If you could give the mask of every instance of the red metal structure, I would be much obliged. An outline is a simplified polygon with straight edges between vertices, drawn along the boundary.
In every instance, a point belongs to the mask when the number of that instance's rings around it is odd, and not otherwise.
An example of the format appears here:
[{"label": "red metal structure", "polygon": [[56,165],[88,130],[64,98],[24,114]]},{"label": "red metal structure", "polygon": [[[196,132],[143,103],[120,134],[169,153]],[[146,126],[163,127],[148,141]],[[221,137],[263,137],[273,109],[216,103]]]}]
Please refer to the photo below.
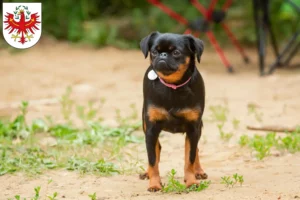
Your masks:
[{"label": "red metal structure", "polygon": [[226,14],[226,12],[232,3],[232,0],[227,0],[223,5],[221,10],[216,10],[215,7],[218,1],[219,0],[211,0],[210,4],[208,8],[206,8],[200,3],[196,0],[188,0],[204,17],[203,19],[200,18],[194,21],[190,21],[185,18],[168,7],[159,0],[148,0],[148,2],[154,5],[159,8],[168,15],[183,25],[187,27],[184,34],[192,34],[197,37],[199,36],[200,32],[204,32],[220,57],[223,63],[229,72],[233,72],[233,69],[216,39],[213,33],[209,28],[210,23],[221,23],[222,28],[223,28],[233,44],[241,54],[245,62],[248,63],[249,59],[245,53],[243,49],[236,38],[227,25],[224,21]]}]

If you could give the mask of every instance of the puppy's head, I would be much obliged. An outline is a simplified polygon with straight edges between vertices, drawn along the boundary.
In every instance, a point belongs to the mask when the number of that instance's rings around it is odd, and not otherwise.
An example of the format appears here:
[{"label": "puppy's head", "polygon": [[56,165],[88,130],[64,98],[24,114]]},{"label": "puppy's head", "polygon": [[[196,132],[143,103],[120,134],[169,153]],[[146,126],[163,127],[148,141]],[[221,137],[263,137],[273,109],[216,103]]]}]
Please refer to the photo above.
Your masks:
[{"label": "puppy's head", "polygon": [[166,79],[170,78],[169,82],[175,82],[180,79],[191,64],[194,66],[195,60],[195,54],[198,62],[199,62],[204,48],[202,41],[196,38],[191,35],[182,35],[178,34],[166,33],[162,34],[158,32],[153,32],[141,40],[140,46],[143,53],[146,59],[150,51],[150,58],[151,64],[158,75],[162,78]]}]

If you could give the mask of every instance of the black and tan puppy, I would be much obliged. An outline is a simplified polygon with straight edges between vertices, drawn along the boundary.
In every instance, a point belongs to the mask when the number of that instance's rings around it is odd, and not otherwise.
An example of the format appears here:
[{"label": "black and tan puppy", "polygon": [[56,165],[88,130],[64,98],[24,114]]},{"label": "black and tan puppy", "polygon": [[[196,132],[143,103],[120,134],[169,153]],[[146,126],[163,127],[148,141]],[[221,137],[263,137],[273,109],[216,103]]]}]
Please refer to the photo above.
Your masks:
[{"label": "black and tan puppy", "polygon": [[146,59],[150,52],[150,65],[146,72],[144,77],[143,90],[144,98],[142,115],[143,119],[143,129],[145,133],[146,146],[148,157],[148,169],[145,174],[139,175],[141,179],[149,178],[150,180],[148,191],[156,191],[161,189],[161,181],[159,171],[159,166],[161,147],[159,140],[159,135],[162,130],[174,133],[186,133],[185,146],[185,155],[184,178],[187,187],[199,183],[196,179],[205,179],[207,176],[201,166],[198,153],[198,142],[200,138],[203,124],[202,119],[205,103],[205,90],[203,80],[195,64],[195,59],[199,62],[203,51],[203,42],[191,35],[181,35],[177,34],[153,32],[140,42],[140,47]]}]

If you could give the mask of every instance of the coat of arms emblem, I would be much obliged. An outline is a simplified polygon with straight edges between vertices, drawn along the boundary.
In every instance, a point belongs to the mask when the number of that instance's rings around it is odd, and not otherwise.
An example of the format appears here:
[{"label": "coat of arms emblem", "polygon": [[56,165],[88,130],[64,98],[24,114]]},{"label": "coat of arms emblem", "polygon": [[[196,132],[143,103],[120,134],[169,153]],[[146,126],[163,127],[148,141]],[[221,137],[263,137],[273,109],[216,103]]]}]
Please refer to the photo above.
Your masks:
[{"label": "coat of arms emblem", "polygon": [[16,48],[21,49],[25,49],[31,47],[36,44],[39,40],[41,35],[42,27],[42,23],[41,3],[3,3],[3,34],[4,38],[8,44]]}]

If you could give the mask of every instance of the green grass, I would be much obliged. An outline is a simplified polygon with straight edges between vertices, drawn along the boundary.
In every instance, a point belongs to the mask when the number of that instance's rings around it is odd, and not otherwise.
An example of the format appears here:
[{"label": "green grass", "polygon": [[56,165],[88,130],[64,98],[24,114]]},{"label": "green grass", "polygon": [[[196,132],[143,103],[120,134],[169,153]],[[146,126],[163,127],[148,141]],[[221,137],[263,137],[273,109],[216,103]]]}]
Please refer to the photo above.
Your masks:
[{"label": "green grass", "polygon": [[180,183],[179,181],[175,179],[176,172],[173,168],[169,173],[168,176],[168,180],[167,184],[163,185],[162,192],[165,193],[182,193],[195,192],[199,192],[209,187],[209,186],[211,182],[209,181],[201,181],[199,185],[193,185],[187,189],[185,185]]},{"label": "green grass", "polygon": [[71,158],[68,160],[67,169],[73,171],[78,171],[83,174],[87,173],[88,172],[97,173],[101,175],[108,175],[119,174],[120,172],[113,163],[106,162],[104,159],[99,160],[95,162],[93,162],[83,158]]},{"label": "green grass", "polygon": [[236,173],[231,176],[227,176],[221,177],[221,184],[227,185],[225,186],[228,187],[233,187],[238,183],[239,183],[241,187],[244,182],[244,179],[242,175],[239,175]]},{"label": "green grass", "polygon": [[[71,88],[68,88],[65,93],[61,98],[61,112],[64,122],[56,123],[51,116],[35,119],[30,122],[27,121],[27,117],[29,102],[22,102],[20,106],[20,113],[13,120],[0,120],[0,175],[17,172],[23,172],[29,175],[37,175],[42,173],[47,170],[61,168],[76,171],[83,174],[90,173],[101,175],[109,175],[121,173],[130,172],[130,168],[126,167],[126,163],[131,166],[131,170],[136,170],[135,168],[139,165],[138,161],[132,164],[136,159],[132,156],[132,163],[128,163],[127,157],[131,156],[122,154],[123,148],[129,144],[139,143],[143,141],[142,137],[137,137],[134,133],[141,128],[141,122],[137,120],[137,111],[134,105],[131,105],[132,112],[127,116],[122,116],[119,112],[116,118],[119,126],[113,127],[107,126],[102,123],[102,119],[99,113],[104,103],[103,99],[98,102],[89,102],[87,106],[78,106],[75,101],[71,99]],[[78,126],[71,120],[75,118],[82,120],[82,125]],[[118,167],[122,164],[122,168]],[[132,153],[137,153],[132,150]],[[73,111],[77,108],[76,112]]]},{"label": "green grass", "polygon": [[300,131],[296,129],[296,131],[292,133],[288,133],[287,132],[285,136],[277,136],[276,133],[268,133],[267,135],[263,136],[259,135],[255,135],[251,137],[244,135],[240,137],[239,144],[244,147],[244,146],[248,146],[253,152],[254,150],[255,155],[258,160],[261,160],[270,155],[270,150],[274,149],[278,150],[284,153],[285,152],[293,153],[300,152]]}]

